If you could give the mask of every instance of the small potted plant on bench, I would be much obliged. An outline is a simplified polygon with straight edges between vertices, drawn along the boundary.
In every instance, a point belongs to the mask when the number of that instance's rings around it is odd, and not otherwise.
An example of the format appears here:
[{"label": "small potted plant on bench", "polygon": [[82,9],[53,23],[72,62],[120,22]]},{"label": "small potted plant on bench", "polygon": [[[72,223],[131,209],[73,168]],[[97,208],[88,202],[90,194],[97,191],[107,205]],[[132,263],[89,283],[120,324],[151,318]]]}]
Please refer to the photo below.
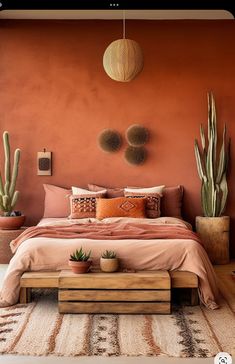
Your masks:
[{"label": "small potted plant on bench", "polygon": [[118,270],[119,264],[118,258],[116,257],[116,253],[113,251],[106,250],[101,256],[100,261],[100,267],[103,272],[115,272]]},{"label": "small potted plant on bench", "polygon": [[92,263],[92,260],[89,260],[89,259],[91,255],[91,251],[90,251],[87,253],[83,251],[82,247],[81,246],[80,250],[77,250],[70,255],[69,263],[68,263],[71,268],[73,272],[73,273],[80,274],[88,272],[89,269]]}]

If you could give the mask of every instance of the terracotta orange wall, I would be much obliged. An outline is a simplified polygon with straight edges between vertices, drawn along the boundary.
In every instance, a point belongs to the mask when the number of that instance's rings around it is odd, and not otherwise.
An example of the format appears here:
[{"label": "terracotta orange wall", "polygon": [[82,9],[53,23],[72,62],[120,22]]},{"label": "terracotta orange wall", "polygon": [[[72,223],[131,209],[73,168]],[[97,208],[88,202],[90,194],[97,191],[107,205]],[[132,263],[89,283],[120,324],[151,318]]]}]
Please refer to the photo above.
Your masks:
[{"label": "terracotta orange wall", "polygon": [[[199,124],[207,120],[206,91],[213,90],[216,100],[220,130],[225,120],[232,140],[232,145],[229,184],[229,198],[227,212],[232,218],[232,229],[231,244],[235,254],[235,208],[235,172],[233,166],[235,162],[235,86],[235,21],[127,21],[127,36],[134,39],[140,43],[145,57],[144,71],[132,82],[124,84],[113,81],[105,73],[102,66],[102,57],[107,44],[121,36],[121,21],[0,21],[0,131],[9,130],[12,146],[22,148],[22,156],[18,187],[21,192],[18,208],[23,210],[28,218],[28,225],[37,222],[43,213],[43,182],[64,186],[76,185],[86,187],[88,182],[113,186],[138,185],[150,186],[159,184],[174,185],[181,184],[185,186],[184,212],[187,219],[192,222],[197,214],[201,214],[200,201],[200,184],[195,165],[193,144],[194,138],[199,136]],[[142,167],[132,167],[123,160],[123,149],[115,155],[104,154],[97,146],[97,135],[103,128],[112,127],[124,134],[127,127],[133,123],[140,123],[150,129],[151,137],[148,147],[149,158]],[[36,153],[44,148],[53,152],[53,177],[36,176]]]}]

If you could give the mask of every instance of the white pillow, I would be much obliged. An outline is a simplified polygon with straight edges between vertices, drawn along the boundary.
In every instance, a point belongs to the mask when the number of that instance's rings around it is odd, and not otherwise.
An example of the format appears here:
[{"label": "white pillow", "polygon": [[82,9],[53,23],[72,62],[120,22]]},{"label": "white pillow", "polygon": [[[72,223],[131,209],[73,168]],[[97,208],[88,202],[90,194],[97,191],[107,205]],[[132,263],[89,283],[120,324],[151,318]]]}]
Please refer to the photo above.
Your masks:
[{"label": "white pillow", "polygon": [[96,192],[94,192],[84,189],[77,187],[72,186],[72,195],[84,195],[82,194],[87,195],[87,194],[90,195],[95,195],[103,193],[105,194],[107,191],[106,189]]},{"label": "white pillow", "polygon": [[130,188],[128,187],[124,189],[125,192],[134,193],[136,192],[145,194],[152,193],[157,193],[161,195],[165,187],[165,185],[161,185],[161,186],[138,188]]}]

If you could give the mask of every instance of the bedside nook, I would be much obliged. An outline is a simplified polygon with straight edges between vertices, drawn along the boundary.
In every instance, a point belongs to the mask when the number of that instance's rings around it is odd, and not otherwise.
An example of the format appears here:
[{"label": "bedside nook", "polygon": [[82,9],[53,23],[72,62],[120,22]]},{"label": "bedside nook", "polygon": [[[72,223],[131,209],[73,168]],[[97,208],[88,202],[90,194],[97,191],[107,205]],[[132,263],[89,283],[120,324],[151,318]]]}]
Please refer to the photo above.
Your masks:
[{"label": "bedside nook", "polygon": [[20,229],[14,230],[4,230],[0,229],[0,264],[8,264],[10,260],[13,256],[12,251],[11,253],[10,245],[9,245],[11,241],[19,236],[27,227],[21,227]]}]

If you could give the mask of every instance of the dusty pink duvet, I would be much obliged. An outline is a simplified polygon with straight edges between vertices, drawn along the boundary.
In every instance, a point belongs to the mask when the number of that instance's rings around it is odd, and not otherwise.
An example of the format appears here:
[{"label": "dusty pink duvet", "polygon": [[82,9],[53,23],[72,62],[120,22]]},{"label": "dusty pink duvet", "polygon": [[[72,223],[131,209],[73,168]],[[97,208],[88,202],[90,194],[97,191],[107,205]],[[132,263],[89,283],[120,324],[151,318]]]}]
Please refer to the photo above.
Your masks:
[{"label": "dusty pink duvet", "polygon": [[[15,254],[10,263],[4,280],[0,296],[0,306],[6,306],[15,304],[18,301],[20,277],[24,271],[56,270],[67,269],[68,267],[67,263],[71,252],[78,249],[82,246],[84,250],[92,250],[92,259],[95,266],[98,266],[100,254],[107,249],[116,251],[122,263],[122,268],[141,270],[176,270],[189,271],[198,275],[199,279],[199,292],[201,300],[207,307],[213,309],[218,307],[216,301],[218,294],[214,270],[204,249],[200,243],[192,239],[148,239],[142,240],[133,238],[102,240],[87,238],[73,238],[41,237],[28,238],[17,247]],[[184,227],[189,230],[188,224],[181,220],[173,218],[143,219],[117,218],[108,218],[99,222],[94,219],[71,220],[65,219],[44,219],[40,222],[40,226],[64,226],[76,224],[99,223],[103,225],[105,230],[105,224],[116,223],[136,223],[145,226],[147,221],[155,229],[156,225],[164,225]]]}]

